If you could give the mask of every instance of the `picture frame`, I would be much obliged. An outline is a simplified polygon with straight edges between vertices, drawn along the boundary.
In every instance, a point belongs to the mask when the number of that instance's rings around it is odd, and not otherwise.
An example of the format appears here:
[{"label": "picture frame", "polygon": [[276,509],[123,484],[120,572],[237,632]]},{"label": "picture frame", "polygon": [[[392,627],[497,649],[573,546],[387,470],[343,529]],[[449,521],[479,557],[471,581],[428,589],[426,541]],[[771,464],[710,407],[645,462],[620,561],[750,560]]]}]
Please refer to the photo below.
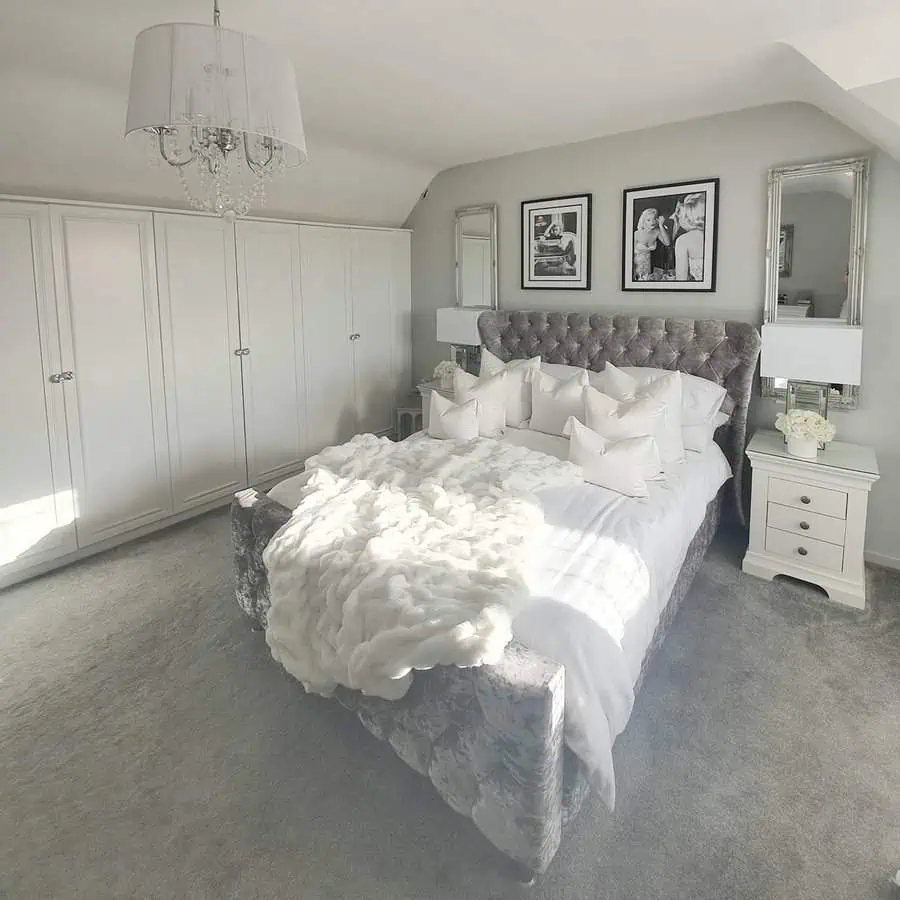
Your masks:
[{"label": "picture frame", "polygon": [[622,291],[716,292],[717,253],[720,183],[719,177],[624,189],[623,195]]},{"label": "picture frame", "polygon": [[791,276],[794,236],[794,224],[781,225],[779,236],[778,255],[778,272],[780,276],[786,278]]},{"label": "picture frame", "polygon": [[592,193],[582,194],[523,201],[521,205],[521,286],[523,290],[591,290],[592,222]]}]

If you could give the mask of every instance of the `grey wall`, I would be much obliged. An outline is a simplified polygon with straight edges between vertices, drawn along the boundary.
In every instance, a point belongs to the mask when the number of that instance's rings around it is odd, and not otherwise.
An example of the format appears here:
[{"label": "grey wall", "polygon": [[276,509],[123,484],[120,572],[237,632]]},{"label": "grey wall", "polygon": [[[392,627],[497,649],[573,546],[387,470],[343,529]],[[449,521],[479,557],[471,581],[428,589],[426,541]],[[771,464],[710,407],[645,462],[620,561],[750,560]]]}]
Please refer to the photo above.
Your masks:
[{"label": "grey wall", "polygon": [[[601,310],[646,314],[733,318],[760,324],[763,306],[767,170],[772,166],[864,153],[873,153],[864,316],[866,328],[861,409],[832,415],[841,439],[869,443],[876,447],[883,476],[872,492],[867,543],[872,559],[900,566],[900,517],[893,512],[900,504],[900,416],[896,411],[896,397],[900,395],[900,367],[893,360],[892,333],[900,336],[900,302],[896,296],[896,210],[900,208],[900,164],[875,151],[859,136],[815,108],[804,104],[783,104],[531,152],[455,168],[438,174],[406,223],[412,228],[413,362],[416,379],[426,377],[448,349],[435,343],[434,310],[454,303],[454,209],[493,201],[499,205],[499,274],[501,307],[511,309]],[[622,188],[716,176],[721,178],[718,283],[715,294],[648,294],[620,292]],[[593,193],[593,288],[590,292],[522,291],[519,287],[520,202],[524,200],[587,191]],[[759,401],[753,414],[760,424],[769,424],[774,417],[774,403]]]},{"label": "grey wall", "polygon": [[849,258],[850,226],[850,199],[836,192],[817,191],[805,193],[784,194],[782,204],[782,224],[794,224],[794,239],[791,276],[779,279],[779,290],[791,294],[800,291],[812,291],[816,317],[837,317],[846,296],[844,274]]}]

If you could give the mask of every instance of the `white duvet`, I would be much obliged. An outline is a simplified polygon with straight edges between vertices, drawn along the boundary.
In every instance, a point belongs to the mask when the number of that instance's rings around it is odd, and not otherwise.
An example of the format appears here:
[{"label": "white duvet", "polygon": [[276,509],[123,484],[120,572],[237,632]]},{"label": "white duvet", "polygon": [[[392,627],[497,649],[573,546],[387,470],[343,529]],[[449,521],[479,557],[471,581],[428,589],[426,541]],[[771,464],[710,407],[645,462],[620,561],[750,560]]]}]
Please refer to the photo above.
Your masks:
[{"label": "white duvet", "polygon": [[[507,614],[513,614],[512,633],[532,649],[563,664],[566,670],[566,740],[586,765],[594,788],[611,808],[615,801],[615,785],[611,751],[614,740],[627,724],[635,697],[633,688],[657,623],[670,594],[689,545],[719,487],[731,474],[722,452],[715,445],[703,454],[688,452],[686,463],[659,483],[652,483],[647,499],[631,499],[571,477],[571,469],[559,482],[539,484],[531,477],[527,484],[510,482],[522,517],[521,546],[529,549],[524,561],[509,562],[512,581],[499,582],[507,592],[499,606],[486,597],[475,607],[484,614],[473,634],[478,653],[465,657],[462,665],[491,662],[509,639]],[[329,614],[302,612],[285,583],[275,588],[272,565],[282,569],[297,549],[281,539],[284,528],[269,545],[264,558],[271,577],[273,601],[280,594],[274,632],[272,610],[267,635],[274,654],[292,674],[315,690],[353,679],[356,668],[332,658],[327,677],[318,672],[308,683],[297,663],[306,653],[304,642],[318,643],[326,632],[336,636]],[[517,449],[546,460],[544,472],[557,471],[550,463],[567,466],[567,440],[537,432],[510,429],[502,442],[479,439],[452,460],[451,466],[470,467],[469,453],[488,454],[500,473],[511,460],[504,452]],[[328,476],[320,475],[328,486],[320,498],[303,507],[309,496],[310,472],[278,484],[269,496],[296,510],[291,522],[304,520],[332,490]],[[425,661],[413,655],[390,659],[394,645],[375,667],[383,689],[393,696],[403,695],[409,680],[409,670]],[[401,444],[424,459],[454,443],[416,436]],[[339,519],[352,510],[328,515],[335,547],[347,538]],[[473,566],[456,571],[463,581],[473,578]],[[303,552],[321,554],[313,540]],[[416,596],[424,604],[431,587]],[[427,542],[434,552],[440,552],[440,542]],[[306,585],[310,593],[329,587]],[[361,653],[366,666],[373,662],[368,653]]]},{"label": "white duvet", "polygon": [[542,506],[532,493],[541,486],[580,486],[580,470],[571,463],[526,448],[483,438],[467,442],[422,440],[397,443],[370,435],[358,435],[345,445],[327,448],[308,461],[292,517],[273,537],[262,556],[268,572],[271,603],[265,635],[274,657],[310,691],[329,695],[338,684],[390,700],[403,696],[410,685],[412,670],[444,665],[473,666],[498,662],[512,637],[511,620],[528,598],[527,569],[543,520]]}]

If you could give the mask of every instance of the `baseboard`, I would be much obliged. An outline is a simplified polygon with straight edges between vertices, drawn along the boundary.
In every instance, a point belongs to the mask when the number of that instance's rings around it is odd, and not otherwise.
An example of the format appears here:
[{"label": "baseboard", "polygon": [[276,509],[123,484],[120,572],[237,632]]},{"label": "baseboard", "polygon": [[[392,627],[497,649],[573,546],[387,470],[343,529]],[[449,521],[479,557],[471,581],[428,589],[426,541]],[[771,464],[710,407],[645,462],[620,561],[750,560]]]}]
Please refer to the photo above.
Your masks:
[{"label": "baseboard", "polygon": [[900,557],[893,556],[872,551],[865,551],[864,555],[866,562],[879,566],[892,569],[900,570]]}]

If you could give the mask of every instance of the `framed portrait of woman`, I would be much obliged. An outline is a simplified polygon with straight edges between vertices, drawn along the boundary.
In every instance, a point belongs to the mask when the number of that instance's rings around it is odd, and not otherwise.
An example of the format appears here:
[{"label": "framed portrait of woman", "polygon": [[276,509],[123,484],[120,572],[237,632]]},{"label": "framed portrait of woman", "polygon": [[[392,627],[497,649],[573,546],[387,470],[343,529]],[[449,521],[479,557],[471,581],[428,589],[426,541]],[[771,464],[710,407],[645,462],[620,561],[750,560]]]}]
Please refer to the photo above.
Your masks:
[{"label": "framed portrait of woman", "polygon": [[664,291],[715,292],[716,282],[719,178],[627,189],[623,193],[623,253],[622,289],[626,291]]}]

